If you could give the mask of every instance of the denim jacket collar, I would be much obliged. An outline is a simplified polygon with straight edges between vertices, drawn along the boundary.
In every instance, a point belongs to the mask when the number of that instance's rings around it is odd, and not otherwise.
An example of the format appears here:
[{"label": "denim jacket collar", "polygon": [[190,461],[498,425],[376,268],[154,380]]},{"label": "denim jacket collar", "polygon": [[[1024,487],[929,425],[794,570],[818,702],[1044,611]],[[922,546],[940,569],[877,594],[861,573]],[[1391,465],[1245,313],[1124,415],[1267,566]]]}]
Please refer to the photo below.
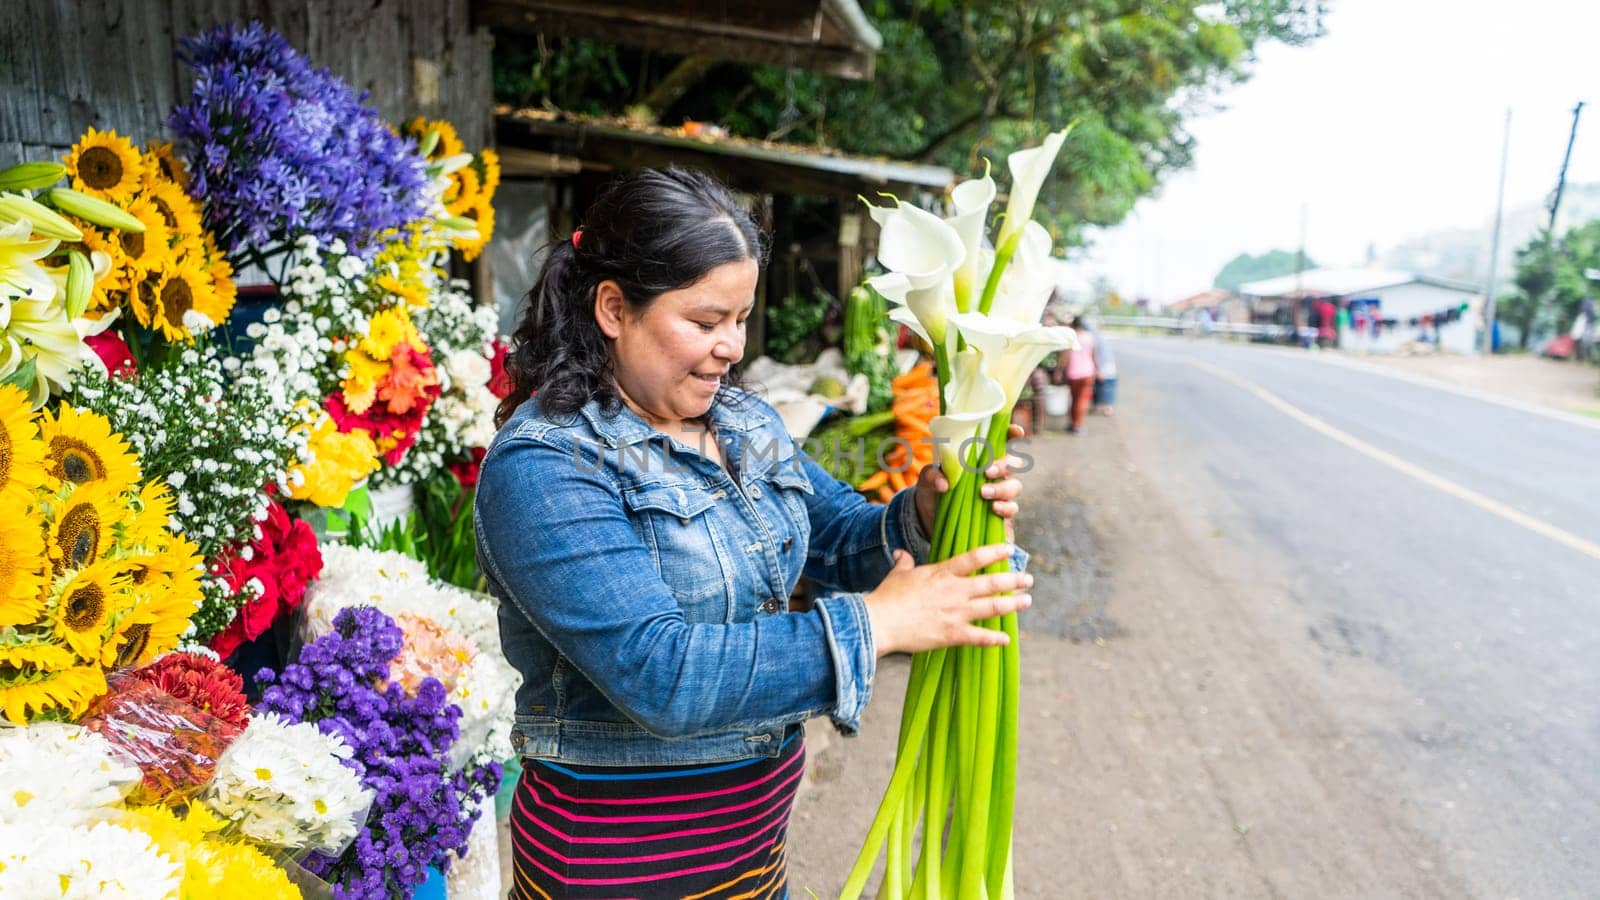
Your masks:
[{"label": "denim jacket collar", "polygon": [[[590,400],[579,411],[595,434],[611,448],[636,444],[659,432],[623,403],[615,415],[607,416],[603,411],[598,400]],[[759,428],[766,422],[758,404],[750,402],[745,391],[725,387],[720,389],[711,411],[713,426],[720,431],[750,432]]]}]

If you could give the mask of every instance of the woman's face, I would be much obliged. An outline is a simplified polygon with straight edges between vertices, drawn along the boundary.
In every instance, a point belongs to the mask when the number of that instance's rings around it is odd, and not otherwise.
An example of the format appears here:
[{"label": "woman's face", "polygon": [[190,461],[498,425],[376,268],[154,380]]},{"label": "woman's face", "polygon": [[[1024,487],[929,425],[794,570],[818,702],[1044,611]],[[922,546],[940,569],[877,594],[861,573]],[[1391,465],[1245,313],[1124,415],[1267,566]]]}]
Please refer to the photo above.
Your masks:
[{"label": "woman's face", "polygon": [[626,403],[639,415],[658,429],[669,431],[707,413],[723,377],[743,356],[746,334],[746,321],[753,307],[759,271],[756,260],[748,259],[720,265],[691,286],[661,294],[640,316],[629,311],[615,282],[603,282],[596,291],[596,316],[603,333],[611,338],[616,382]]}]

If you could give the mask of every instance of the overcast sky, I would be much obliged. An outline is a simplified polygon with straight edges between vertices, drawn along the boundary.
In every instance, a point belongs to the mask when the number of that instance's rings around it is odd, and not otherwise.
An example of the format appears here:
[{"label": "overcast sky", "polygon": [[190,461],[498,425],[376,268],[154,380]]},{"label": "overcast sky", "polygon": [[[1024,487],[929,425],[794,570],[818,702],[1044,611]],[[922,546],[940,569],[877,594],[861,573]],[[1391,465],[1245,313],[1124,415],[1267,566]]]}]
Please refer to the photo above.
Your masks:
[{"label": "overcast sky", "polygon": [[1586,101],[1569,172],[1569,182],[1600,182],[1600,3],[1593,0],[1332,0],[1326,36],[1304,48],[1264,47],[1251,80],[1220,95],[1223,110],[1205,113],[1189,123],[1197,144],[1193,167],[1170,178],[1157,196],[1143,200],[1123,224],[1099,234],[1084,259],[1087,271],[1107,274],[1123,293],[1165,302],[1205,289],[1224,262],[1241,252],[1296,248],[1303,204],[1307,211],[1307,252],[1323,265],[1360,265],[1370,243],[1379,248],[1443,227],[1483,227],[1486,246],[1493,217],[1505,109],[1513,110],[1506,202],[1508,209],[1541,202],[1553,190],[1576,101]]}]

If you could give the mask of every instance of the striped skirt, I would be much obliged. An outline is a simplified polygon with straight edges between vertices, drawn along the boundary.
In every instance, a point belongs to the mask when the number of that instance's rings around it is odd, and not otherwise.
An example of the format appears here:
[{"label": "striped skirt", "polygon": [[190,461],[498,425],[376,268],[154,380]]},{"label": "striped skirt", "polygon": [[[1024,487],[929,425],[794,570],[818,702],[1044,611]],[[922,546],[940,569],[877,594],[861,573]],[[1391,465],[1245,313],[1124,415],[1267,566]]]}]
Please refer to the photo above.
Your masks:
[{"label": "striped skirt", "polygon": [[683,767],[618,767],[574,766],[539,760],[526,760],[511,812],[515,884],[512,900],[558,900],[562,898],[786,898],[786,830],[805,758],[803,732],[797,725],[788,731],[778,757]]}]

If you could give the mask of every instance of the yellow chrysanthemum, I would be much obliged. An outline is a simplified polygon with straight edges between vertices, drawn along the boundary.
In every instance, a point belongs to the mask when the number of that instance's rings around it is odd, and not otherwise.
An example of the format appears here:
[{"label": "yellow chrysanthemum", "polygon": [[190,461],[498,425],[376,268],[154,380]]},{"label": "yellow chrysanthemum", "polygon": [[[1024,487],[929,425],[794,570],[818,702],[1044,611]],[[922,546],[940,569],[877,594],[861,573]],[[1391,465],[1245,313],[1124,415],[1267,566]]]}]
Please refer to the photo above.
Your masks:
[{"label": "yellow chrysanthemum", "polygon": [[119,203],[129,199],[139,190],[144,177],[144,162],[140,154],[128,140],[117,135],[115,131],[101,132],[91,126],[83,137],[63,159],[74,189],[106,200]]},{"label": "yellow chrysanthemum", "polygon": [[94,564],[110,549],[117,526],[127,515],[127,509],[122,499],[121,491],[104,482],[91,482],[73,489],[65,499],[50,501],[49,514],[45,517],[46,551],[52,564],[51,573],[58,575]]},{"label": "yellow chrysanthemum", "polygon": [[8,677],[7,669],[49,672],[66,670],[80,663],[75,653],[70,649],[56,642],[47,634],[0,640],[0,683]]},{"label": "yellow chrysanthemum", "polygon": [[379,451],[369,434],[364,429],[342,434],[330,416],[323,414],[313,428],[309,441],[310,460],[299,465],[291,471],[290,497],[297,500],[308,500],[317,506],[335,508],[343,505],[349,492],[360,481],[379,468]]},{"label": "yellow chrysanthemum", "polygon": [[144,188],[152,187],[164,180],[186,189],[189,182],[187,166],[174,152],[172,143],[151,141],[147,145],[144,153],[145,171]]},{"label": "yellow chrysanthemum", "polygon": [[108,665],[116,659],[115,646],[109,643],[123,617],[132,607],[131,583],[121,571],[119,562],[103,560],[56,579],[50,602],[53,612],[53,626],[57,636],[85,661]]},{"label": "yellow chrysanthemum", "polygon": [[190,196],[179,186],[171,181],[161,180],[145,190],[144,195],[159,211],[170,235],[178,239],[203,234],[200,208]]},{"label": "yellow chrysanthemum", "polygon": [[9,720],[18,725],[27,724],[31,717],[46,713],[60,714],[70,719],[81,718],[92,702],[107,691],[103,668],[90,664],[53,672],[24,669],[14,672],[0,672],[0,704]]},{"label": "yellow chrysanthemum", "polygon": [[465,239],[457,242],[457,249],[461,251],[465,260],[470,262],[476,259],[487,246],[492,238],[495,223],[493,206],[485,197],[481,199],[468,214],[477,221],[477,237],[473,239]]},{"label": "yellow chrysanthemum", "polygon": [[422,117],[415,117],[407,125],[407,133],[420,141],[432,130],[438,130],[439,139],[433,151],[428,158],[433,159],[456,155],[464,151],[463,145],[455,128],[446,120],[429,120]]},{"label": "yellow chrysanthemum", "polygon": [[220,883],[232,891],[239,891],[235,896],[252,898],[252,900],[301,900],[303,894],[289,879],[287,873],[257,849],[247,844],[231,842],[223,843],[212,842],[215,846],[216,858],[221,870]]},{"label": "yellow chrysanthemum", "polygon": [[367,333],[358,346],[360,351],[375,360],[388,360],[397,346],[403,343],[420,344],[414,325],[403,309],[391,308],[378,311],[370,319]]},{"label": "yellow chrysanthemum", "polygon": [[479,156],[477,163],[483,170],[481,178],[482,184],[482,193],[491,198],[500,183],[502,172],[501,162],[496,151],[486,147]]},{"label": "yellow chrysanthemum", "polygon": [[151,200],[141,197],[126,204],[126,211],[145,225],[145,232],[117,231],[115,236],[127,265],[131,272],[130,281],[138,281],[149,273],[167,266],[173,258],[170,233],[162,215]]},{"label": "yellow chrysanthemum", "polygon": [[452,188],[446,192],[446,211],[453,216],[466,215],[480,197],[480,181],[478,173],[470,166],[465,166],[451,174]]},{"label": "yellow chrysanthemum", "polygon": [[[0,628],[30,624],[38,620],[44,610],[43,596],[49,559],[46,551],[43,523],[38,515],[25,505],[9,507],[0,520]],[[12,499],[0,491],[0,500]]]},{"label": "yellow chrysanthemum", "polygon": [[11,511],[22,501],[10,492],[30,494],[34,489],[52,484],[47,455],[47,446],[40,438],[27,393],[13,385],[0,385],[0,497],[7,500],[1,508]]},{"label": "yellow chrysanthemum", "polygon": [[89,410],[79,410],[64,402],[55,414],[46,413],[40,424],[41,437],[47,452],[47,464],[50,474],[61,481],[77,484],[104,483],[117,493],[132,489],[140,478],[139,460],[121,434],[113,434],[109,421],[104,416]]},{"label": "yellow chrysanthemum", "polygon": [[140,287],[141,304],[148,318],[147,327],[160,332],[167,341],[193,342],[194,334],[186,325],[188,314],[194,313],[209,323],[203,331],[221,323],[227,312],[221,308],[210,277],[199,259],[191,258],[174,264],[158,274],[153,284]]}]

